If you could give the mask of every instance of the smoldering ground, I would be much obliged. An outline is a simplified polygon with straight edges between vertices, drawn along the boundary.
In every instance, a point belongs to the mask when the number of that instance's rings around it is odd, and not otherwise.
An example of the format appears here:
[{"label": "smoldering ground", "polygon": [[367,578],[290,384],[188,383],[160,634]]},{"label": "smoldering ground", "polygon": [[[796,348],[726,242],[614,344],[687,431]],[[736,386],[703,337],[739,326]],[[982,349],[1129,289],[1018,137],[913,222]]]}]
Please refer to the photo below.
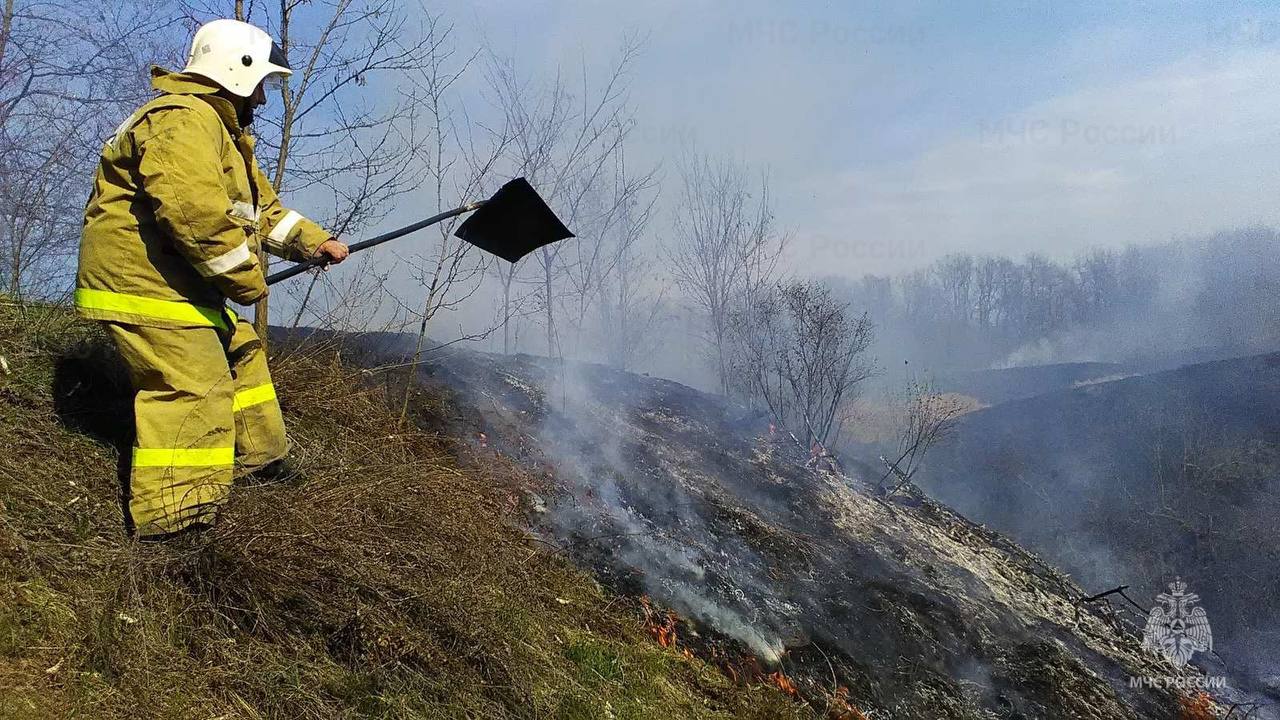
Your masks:
[{"label": "smoldering ground", "polygon": [[[479,457],[495,454],[552,480],[528,502],[531,529],[626,597],[644,596],[682,616],[675,642],[714,661],[750,658],[793,679],[802,695],[816,702],[843,691],[863,709],[881,708],[890,717],[959,717],[983,708],[1045,716],[1049,708],[1084,708],[1101,717],[1167,717],[1176,700],[1164,691],[1127,687],[1128,676],[1155,671],[1154,661],[1087,607],[1077,625],[1073,603],[1084,591],[1016,547],[924,499],[903,507],[880,503],[860,480],[805,467],[807,453],[758,414],[676,383],[617,371],[526,356],[502,357],[451,350],[435,357],[425,376],[454,390],[470,435],[485,434]],[[1073,680],[1046,684],[1025,681],[1039,675]]]}]

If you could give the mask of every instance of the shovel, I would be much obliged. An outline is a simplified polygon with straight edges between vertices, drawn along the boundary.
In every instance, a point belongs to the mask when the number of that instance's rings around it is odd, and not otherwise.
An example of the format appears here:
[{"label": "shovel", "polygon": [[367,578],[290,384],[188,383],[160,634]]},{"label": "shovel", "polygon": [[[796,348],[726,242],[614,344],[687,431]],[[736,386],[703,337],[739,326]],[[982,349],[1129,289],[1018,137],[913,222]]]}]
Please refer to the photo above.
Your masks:
[{"label": "shovel", "polygon": [[[476,211],[457,228],[454,234],[463,240],[505,260],[513,263],[534,250],[554,242],[574,236],[556,216],[528,182],[522,177],[509,181],[487,200],[473,202],[349,246],[349,252],[354,253],[395,239],[467,212]],[[309,269],[326,265],[328,258],[316,257],[266,277],[266,283],[270,285],[295,276]]]}]

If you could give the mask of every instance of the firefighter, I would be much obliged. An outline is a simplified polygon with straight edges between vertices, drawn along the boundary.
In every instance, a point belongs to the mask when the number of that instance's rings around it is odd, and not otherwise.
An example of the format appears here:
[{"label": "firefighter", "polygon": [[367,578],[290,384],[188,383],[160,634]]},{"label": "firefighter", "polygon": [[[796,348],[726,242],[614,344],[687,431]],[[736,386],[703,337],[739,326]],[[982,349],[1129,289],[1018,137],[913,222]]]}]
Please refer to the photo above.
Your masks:
[{"label": "firefighter", "polygon": [[259,255],[263,251],[298,262],[319,255],[334,263],[344,260],[349,249],[314,222],[283,206],[254,158],[254,139],[247,130],[255,109],[266,101],[264,82],[283,81],[292,73],[280,50],[263,30],[235,20],[214,20],[197,30],[185,69],[176,73],[152,67],[152,87],[160,94],[126,119],[104,146],[86,211],[79,257],[75,303],[80,314],[104,323],[126,365],[133,385],[136,435],[131,457],[126,524],[143,539],[161,539],[210,524],[236,478],[251,475],[264,480],[283,475],[288,445],[263,346],[252,326],[226,306],[227,299],[246,306],[268,295]]}]

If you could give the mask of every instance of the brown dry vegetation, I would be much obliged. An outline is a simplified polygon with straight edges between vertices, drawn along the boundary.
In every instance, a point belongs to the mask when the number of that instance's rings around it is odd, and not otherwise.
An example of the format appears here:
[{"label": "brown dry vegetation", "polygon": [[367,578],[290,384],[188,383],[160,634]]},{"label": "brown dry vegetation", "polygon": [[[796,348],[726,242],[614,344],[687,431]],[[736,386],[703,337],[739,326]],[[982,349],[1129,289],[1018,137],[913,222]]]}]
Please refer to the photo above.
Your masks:
[{"label": "brown dry vegetation", "polygon": [[512,497],[521,479],[500,469],[466,470],[449,439],[430,430],[431,416],[450,412],[442,397],[420,397],[418,426],[399,429],[382,389],[332,361],[294,354],[276,366],[276,381],[306,481],[285,487],[239,489],[214,532],[161,546],[141,545],[124,536],[118,500],[117,449],[129,435],[126,391],[97,330],[58,309],[14,306],[0,298],[0,349],[12,371],[0,375],[0,425],[6,440],[0,468],[0,719],[66,718],[751,718],[808,717],[807,712],[770,687],[739,687],[709,666],[653,644],[634,610],[521,531]]},{"label": "brown dry vegetation", "polygon": [[[895,442],[902,431],[903,419],[903,406],[907,404],[906,397],[889,396],[860,398],[849,412],[851,419],[847,424],[847,438],[858,443],[874,444]],[[988,407],[978,399],[967,395],[951,392],[940,392],[935,395],[942,404],[956,407],[961,416]]]}]

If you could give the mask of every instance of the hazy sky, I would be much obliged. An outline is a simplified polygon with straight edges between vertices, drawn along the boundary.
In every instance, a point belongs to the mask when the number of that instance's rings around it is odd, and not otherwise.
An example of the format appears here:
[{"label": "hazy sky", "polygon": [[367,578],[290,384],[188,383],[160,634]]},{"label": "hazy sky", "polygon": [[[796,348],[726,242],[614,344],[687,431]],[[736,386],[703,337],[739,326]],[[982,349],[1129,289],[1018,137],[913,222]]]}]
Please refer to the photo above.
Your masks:
[{"label": "hazy sky", "polygon": [[770,171],[779,220],[795,237],[795,260],[807,267],[852,274],[903,270],[954,250],[1070,255],[1082,247],[1156,241],[1257,222],[1280,223],[1280,10],[1268,4],[1097,3],[713,2],[708,0],[584,1],[453,0],[433,6],[455,23],[463,48],[481,37],[535,71],[606,65],[629,31],[648,35],[630,82],[638,123],[633,158],[655,162],[673,158],[683,142],[736,157]]}]

